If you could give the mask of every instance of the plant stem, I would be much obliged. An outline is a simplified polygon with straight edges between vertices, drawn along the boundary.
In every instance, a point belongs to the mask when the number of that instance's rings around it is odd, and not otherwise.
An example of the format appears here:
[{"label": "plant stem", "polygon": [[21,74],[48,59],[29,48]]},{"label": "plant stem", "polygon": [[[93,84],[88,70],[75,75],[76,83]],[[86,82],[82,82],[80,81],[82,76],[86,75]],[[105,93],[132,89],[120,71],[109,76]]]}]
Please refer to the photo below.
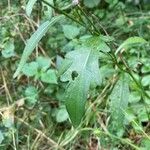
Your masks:
[{"label": "plant stem", "polygon": [[142,84],[138,82],[135,78],[132,73],[132,71],[125,61],[122,57],[120,57],[123,63],[123,64],[126,68],[126,70],[122,69],[120,65],[118,64],[116,56],[115,57],[114,53],[112,53],[113,57],[112,55],[113,61],[115,61],[115,63],[119,69],[129,74],[130,76],[139,88],[140,90],[141,88],[142,93],[148,98],[150,99],[150,97],[144,90],[142,85],[140,85]]},{"label": "plant stem", "polygon": [[79,6],[77,6],[78,8],[89,22],[92,26],[94,29],[96,34],[99,35],[100,34],[99,30],[97,30],[96,26],[94,24],[87,15],[85,11],[83,10],[81,6],[77,5]]},{"label": "plant stem", "polygon": [[87,29],[88,29],[88,31],[92,34],[93,34],[91,30],[88,28],[87,28],[87,26],[83,23],[75,19],[69,15],[64,11],[52,5],[46,1],[44,0],[40,0],[47,5],[60,13],[64,15],[68,18],[82,26],[86,28]]}]

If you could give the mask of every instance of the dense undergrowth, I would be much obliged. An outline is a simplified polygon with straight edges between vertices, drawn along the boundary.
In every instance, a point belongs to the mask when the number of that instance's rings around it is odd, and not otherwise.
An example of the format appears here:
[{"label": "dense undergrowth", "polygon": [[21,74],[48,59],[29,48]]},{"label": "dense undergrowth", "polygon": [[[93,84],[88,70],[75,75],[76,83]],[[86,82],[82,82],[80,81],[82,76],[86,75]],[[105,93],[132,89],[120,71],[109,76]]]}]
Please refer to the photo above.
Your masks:
[{"label": "dense undergrowth", "polygon": [[150,150],[150,43],[150,3],[146,0],[123,0],[85,0],[81,1],[61,0],[12,0],[1,0],[0,3],[0,150],[53,150],[57,149],[64,150],[130,150],[134,149],[141,150]]}]

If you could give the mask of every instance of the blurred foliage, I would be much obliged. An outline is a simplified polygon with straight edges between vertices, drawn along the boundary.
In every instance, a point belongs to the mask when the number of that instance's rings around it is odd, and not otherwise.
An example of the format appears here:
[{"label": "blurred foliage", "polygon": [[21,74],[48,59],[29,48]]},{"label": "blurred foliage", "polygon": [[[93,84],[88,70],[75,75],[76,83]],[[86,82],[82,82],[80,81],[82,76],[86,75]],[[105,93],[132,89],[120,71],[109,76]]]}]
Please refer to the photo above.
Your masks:
[{"label": "blurred foliage", "polygon": [[[0,149],[5,150],[9,149],[20,150],[33,149],[38,150],[59,149],[74,150],[79,149],[83,150],[110,149],[131,149],[150,150],[150,88],[150,28],[150,2],[146,0],[80,0],[80,5],[73,5],[71,0],[44,0],[54,7],[52,8],[42,1],[36,1],[32,8],[26,8],[28,0],[18,0],[9,1],[1,0],[0,5],[0,93]],[[19,64],[23,51],[29,40],[28,40],[43,23],[57,15],[64,13],[65,17],[51,26],[40,42],[35,46],[35,50],[25,63],[18,78],[13,79],[13,75]],[[78,94],[85,100],[84,96],[87,94],[87,98],[84,117],[78,120],[82,120],[80,125],[77,129],[72,126],[71,120],[76,118],[70,117],[66,109],[66,92],[75,91],[69,98],[79,99]],[[116,50],[128,39],[132,37],[139,37],[145,41],[132,44],[121,48],[117,56],[115,54]],[[82,64],[86,60],[85,53],[89,54],[88,49],[84,50],[84,46],[100,52],[95,54],[91,53],[88,63],[82,69]],[[69,60],[74,59],[75,65],[70,67]],[[72,107],[69,111],[74,111],[75,103],[71,103]],[[81,88],[81,83],[87,84]],[[93,82],[85,83],[88,79]],[[74,82],[79,79],[74,87]],[[82,115],[79,110],[78,116]],[[88,76],[87,72],[90,72],[90,77]],[[84,76],[84,80],[80,75],[80,74]],[[98,81],[95,79],[97,74]],[[60,68],[62,73],[60,77]],[[97,60],[98,63],[93,63]]]}]

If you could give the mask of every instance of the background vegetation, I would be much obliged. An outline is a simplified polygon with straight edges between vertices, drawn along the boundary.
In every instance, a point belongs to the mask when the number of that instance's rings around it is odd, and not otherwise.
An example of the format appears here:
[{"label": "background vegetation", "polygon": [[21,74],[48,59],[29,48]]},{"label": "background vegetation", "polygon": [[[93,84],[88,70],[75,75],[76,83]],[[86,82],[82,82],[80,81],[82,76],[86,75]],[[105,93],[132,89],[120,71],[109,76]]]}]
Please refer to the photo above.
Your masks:
[{"label": "background vegetation", "polygon": [[129,149],[150,150],[150,43],[150,2],[147,0],[88,0],[79,1],[63,0],[6,0],[1,0],[0,3],[0,150],[53,150],[57,149],[74,150],[125,150]]}]

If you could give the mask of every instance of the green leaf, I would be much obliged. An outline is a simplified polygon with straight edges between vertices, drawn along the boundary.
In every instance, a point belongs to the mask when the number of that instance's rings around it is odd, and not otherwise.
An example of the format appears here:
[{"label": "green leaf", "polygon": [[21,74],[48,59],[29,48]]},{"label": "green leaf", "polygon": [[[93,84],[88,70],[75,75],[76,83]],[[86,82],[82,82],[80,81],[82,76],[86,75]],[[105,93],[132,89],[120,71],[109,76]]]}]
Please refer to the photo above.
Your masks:
[{"label": "green leaf", "polygon": [[141,150],[149,150],[150,146],[150,140],[148,138],[144,138],[143,140],[142,138],[141,144],[141,148],[140,146]]},{"label": "green leaf", "polygon": [[140,110],[138,114],[138,120],[141,122],[148,122],[149,120],[149,116],[148,118],[149,113],[147,111],[149,110],[146,110],[143,106],[143,109],[140,109]]},{"label": "green leaf", "polygon": [[84,0],[84,5],[90,8],[92,8],[96,6],[100,3],[101,0]]},{"label": "green leaf", "polygon": [[10,128],[12,128],[14,124],[14,121],[12,117],[7,118],[3,119],[3,123],[5,127]]},{"label": "green leaf", "polygon": [[[150,99],[146,97],[145,98],[144,100],[146,104],[150,106]],[[150,97],[150,90],[149,90],[147,91],[146,92]]]},{"label": "green leaf", "polygon": [[4,138],[3,134],[0,130],[0,144],[3,142]]},{"label": "green leaf", "polygon": [[86,46],[92,48],[90,49],[95,49],[105,52],[109,52],[110,50],[110,49],[106,43],[104,42],[100,36],[93,36],[91,37],[86,39],[85,44]]},{"label": "green leaf", "polygon": [[19,74],[27,60],[29,56],[30,56],[34,49],[37,45],[38,43],[41,39],[46,33],[51,26],[62,18],[62,14],[61,16],[57,16],[52,18],[51,21],[47,21],[43,23],[31,37],[28,41],[25,48],[23,53],[18,67],[15,73],[14,74],[13,78],[16,78]]},{"label": "green leaf", "polygon": [[131,37],[129,38],[122,43],[116,51],[115,54],[116,54],[121,51],[121,49],[127,46],[135,44],[142,44],[147,43],[147,41],[140,37]]},{"label": "green leaf", "polygon": [[143,87],[144,86],[146,86],[150,85],[150,75],[147,75],[143,77],[141,82],[142,82]]},{"label": "green leaf", "polygon": [[28,16],[30,16],[32,11],[33,7],[37,0],[29,0],[26,6],[26,12]]},{"label": "green leaf", "polygon": [[139,102],[141,98],[141,94],[140,93],[136,91],[132,91],[130,94],[129,101],[131,103],[135,103]]},{"label": "green leaf", "polygon": [[105,80],[106,79],[110,78],[112,75],[113,73],[114,75],[115,71],[112,65],[107,64],[107,65],[102,66],[100,69],[101,76],[102,78],[103,83]]},{"label": "green leaf", "polygon": [[79,36],[80,30],[78,27],[72,25],[63,25],[63,30],[65,37],[69,39],[74,39],[78,34]]},{"label": "green leaf", "polygon": [[145,63],[141,70],[142,73],[146,73],[150,72],[150,63],[147,63],[146,65]]},{"label": "green leaf", "polygon": [[113,134],[114,134],[120,137],[123,135],[124,129],[124,123],[125,117],[124,112],[126,109],[128,105],[129,93],[129,87],[127,79],[128,78],[124,75],[122,75],[120,79],[116,84],[110,96],[110,107],[111,115],[109,127],[109,131]]},{"label": "green leaf", "polygon": [[4,50],[2,50],[2,56],[5,58],[9,58],[13,56],[15,56],[15,54],[14,49],[15,49],[14,45],[14,41],[12,40],[7,42],[6,42],[4,46]]},{"label": "green leaf", "polygon": [[125,117],[129,123],[133,122],[136,118],[136,116],[131,108],[130,108],[126,110],[125,113]]},{"label": "green leaf", "polygon": [[23,74],[29,77],[36,75],[38,71],[38,63],[36,62],[32,62],[30,63],[26,63],[24,66],[22,70]]},{"label": "green leaf", "polygon": [[99,66],[98,61],[99,53],[96,49],[95,51],[90,49],[86,47],[84,48],[83,46],[83,48],[70,52],[66,55],[66,58],[64,62],[60,68],[59,73],[62,74],[60,78],[63,82],[69,81],[68,88],[67,86],[66,93],[66,99],[65,97],[67,111],[68,111],[70,118],[74,126],[77,127],[80,123],[85,112],[85,105],[87,97],[87,96],[90,86],[95,86],[100,84],[100,77]]},{"label": "green leaf", "polygon": [[40,56],[36,58],[36,62],[38,63],[39,67],[40,68],[44,71],[45,71],[50,67],[51,63],[51,59],[47,57],[44,57]]},{"label": "green leaf", "polygon": [[[44,3],[42,3],[44,10],[43,11],[45,16],[44,17],[48,18],[46,19],[51,19],[53,14],[53,8]],[[54,5],[54,4],[53,0],[44,0],[47,2],[52,5]]]},{"label": "green leaf", "polygon": [[56,71],[52,69],[50,69],[46,72],[43,72],[41,75],[41,80],[46,83],[57,84],[57,82]]},{"label": "green leaf", "polygon": [[56,115],[56,121],[60,123],[65,121],[69,118],[67,110],[64,108],[60,108],[62,109],[59,109]]},{"label": "green leaf", "polygon": [[30,86],[26,88],[25,92],[26,100],[29,105],[32,105],[36,103],[39,96],[38,94],[38,90],[33,86]]}]

